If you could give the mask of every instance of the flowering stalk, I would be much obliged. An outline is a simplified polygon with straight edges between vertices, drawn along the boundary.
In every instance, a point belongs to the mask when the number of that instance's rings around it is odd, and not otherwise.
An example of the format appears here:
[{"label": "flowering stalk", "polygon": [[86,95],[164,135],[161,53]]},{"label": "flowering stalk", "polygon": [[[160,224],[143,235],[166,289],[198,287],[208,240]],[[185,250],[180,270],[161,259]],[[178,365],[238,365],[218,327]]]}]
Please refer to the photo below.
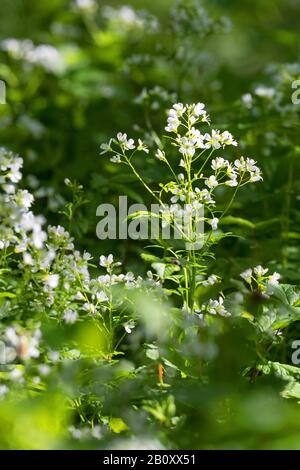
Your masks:
[{"label": "flowering stalk", "polygon": [[[204,263],[207,255],[207,248],[216,238],[213,233],[217,233],[219,220],[230,210],[238,190],[246,184],[256,182],[262,179],[260,171],[252,159],[242,157],[232,163],[220,156],[212,158],[214,153],[229,146],[237,146],[237,143],[228,131],[221,132],[214,129],[210,132],[202,132],[197,128],[201,125],[208,126],[210,121],[203,103],[187,105],[176,103],[168,113],[166,131],[173,135],[167,138],[171,144],[171,148],[175,147],[180,157],[177,163],[182,169],[181,173],[176,174],[171,163],[172,153],[170,149],[167,157],[166,149],[158,148],[155,154],[156,158],[166,165],[170,172],[170,180],[160,184],[160,191],[152,190],[132,163],[133,157],[142,152],[149,154],[149,148],[139,139],[137,143],[126,134],[118,133],[116,138],[111,139],[108,144],[101,144],[101,154],[111,153],[111,162],[126,164],[149,193],[160,205],[160,212],[159,217],[163,227],[172,227],[182,238],[184,245],[178,247],[177,239],[169,239],[166,247],[161,238],[157,237],[158,246],[162,247],[177,260],[181,268],[180,272],[169,276],[169,280],[176,283],[182,298],[183,307],[193,314],[202,308],[197,299],[197,288],[205,282],[200,274],[208,270]],[[235,188],[227,208],[223,211],[217,208],[215,197],[226,188]],[[219,312],[223,312],[223,297],[221,297]],[[206,233],[202,230],[198,230],[200,224],[206,227]],[[151,217],[151,210],[146,214]]]}]

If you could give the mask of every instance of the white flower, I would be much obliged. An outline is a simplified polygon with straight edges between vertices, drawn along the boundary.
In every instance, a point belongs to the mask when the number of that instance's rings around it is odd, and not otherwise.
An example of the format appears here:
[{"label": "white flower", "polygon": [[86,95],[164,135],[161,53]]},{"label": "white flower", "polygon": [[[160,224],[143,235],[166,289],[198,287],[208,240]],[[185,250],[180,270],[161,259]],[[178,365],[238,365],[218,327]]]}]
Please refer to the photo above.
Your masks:
[{"label": "white flower", "polygon": [[141,139],[138,139],[138,145],[137,149],[140,151],[143,151],[148,154],[149,153],[149,149],[148,148],[143,142]]},{"label": "white flower", "polygon": [[213,175],[212,175],[207,179],[205,180],[205,184],[211,189],[216,187],[218,186],[218,182],[215,176]]},{"label": "white flower", "polygon": [[180,117],[185,113],[186,109],[186,107],[181,103],[177,103],[173,105],[173,109],[170,110],[170,114],[171,112],[173,116],[173,110],[175,111],[177,116]]},{"label": "white flower", "polygon": [[58,72],[63,70],[64,64],[62,56],[56,48],[50,45],[44,44],[36,46],[29,40],[8,39],[1,42],[2,49],[6,50],[10,54],[17,59],[23,59],[32,64],[39,65],[45,69],[50,72]]},{"label": "white flower", "polygon": [[241,159],[236,159],[234,163],[234,164],[236,168],[239,172],[242,172],[246,170],[246,162],[244,158],[244,157],[239,158]]},{"label": "white flower", "polygon": [[118,133],[117,136],[117,138],[122,147],[126,150],[132,150],[135,148],[134,141],[133,139],[127,139],[127,135],[126,133],[122,134],[123,133]]},{"label": "white flower", "polygon": [[166,131],[169,132],[173,132],[177,133],[178,127],[179,127],[181,123],[179,119],[177,117],[169,116],[167,120],[167,125],[165,128]]},{"label": "white flower", "polygon": [[208,304],[207,309],[209,313],[215,315],[215,314],[226,317],[231,316],[231,315],[225,308],[223,304],[224,304],[224,300],[220,295],[219,300],[214,300],[210,299]]},{"label": "white flower", "polygon": [[213,129],[211,135],[208,133],[207,132],[204,136],[204,140],[206,140],[205,147],[206,148],[208,149],[212,147],[215,149],[217,149],[221,148],[221,138],[220,131],[216,130]]},{"label": "white flower", "polygon": [[211,195],[207,189],[208,188],[202,189],[202,190],[197,187],[195,189],[195,193],[200,201],[204,202],[207,204],[213,204],[216,202],[212,199]]},{"label": "white flower", "polygon": [[204,104],[199,102],[200,103],[195,104],[194,106],[193,113],[197,116],[199,116],[205,114],[205,106]]},{"label": "white flower", "polygon": [[241,273],[240,272],[240,277],[246,281],[246,282],[250,284],[251,282],[252,273],[252,269],[250,268],[248,269],[247,269]]},{"label": "white flower", "polygon": [[221,135],[221,142],[223,146],[230,145],[236,146],[238,145],[236,141],[234,139],[231,133],[227,131],[224,131]]},{"label": "white flower", "polygon": [[94,305],[90,303],[86,302],[86,304],[85,302],[82,308],[90,314],[93,315],[95,314],[97,310],[96,309],[95,305]]},{"label": "white flower", "polygon": [[78,313],[73,310],[69,309],[65,310],[65,311],[63,315],[63,320],[64,318],[65,323],[70,324],[71,324],[75,323],[78,317]]},{"label": "white flower", "polygon": [[186,137],[183,137],[181,141],[181,145],[179,148],[179,152],[188,156],[191,157],[195,154],[195,144],[194,140],[190,139]]},{"label": "white flower", "polygon": [[19,190],[16,195],[16,200],[18,204],[19,204],[26,209],[30,209],[28,208],[32,205],[34,198],[28,191],[29,190]]},{"label": "white flower", "polygon": [[256,276],[261,277],[265,275],[268,271],[267,267],[266,269],[264,268],[260,265],[257,266],[253,268],[253,269]]},{"label": "white flower", "polygon": [[218,226],[219,220],[218,218],[214,218],[210,220],[207,222],[211,225],[212,229],[213,230],[217,230]]},{"label": "white flower", "polygon": [[263,179],[261,175],[261,170],[258,168],[256,168],[255,171],[250,172],[250,182],[255,182],[259,181]]},{"label": "white flower", "polygon": [[14,381],[22,381],[23,375],[23,370],[20,369],[16,367],[10,372],[9,377]]},{"label": "white flower", "polygon": [[51,367],[47,364],[40,364],[38,368],[41,375],[45,376],[49,375],[49,374],[51,371]]},{"label": "white flower", "polygon": [[278,282],[281,277],[282,276],[278,273],[276,272],[275,271],[272,275],[268,276],[268,283],[273,286],[276,286],[280,283]]},{"label": "white flower", "polygon": [[268,87],[262,85],[257,87],[256,86],[255,93],[256,95],[262,97],[269,99],[273,98],[276,92],[276,91],[274,88]]},{"label": "white flower", "polygon": [[103,143],[101,144],[100,149],[102,150],[101,155],[112,151],[112,143],[113,139],[110,139],[108,143]]},{"label": "white flower", "polygon": [[213,170],[217,170],[222,168],[226,168],[228,165],[228,161],[221,157],[217,157],[217,158],[212,160],[211,166]]},{"label": "white flower", "polygon": [[50,72],[59,72],[63,70],[64,66],[63,58],[59,52],[56,48],[50,45],[39,45],[32,51],[28,55],[27,59],[28,61],[41,66]]},{"label": "white flower", "polygon": [[165,159],[165,152],[159,149],[158,148],[155,154],[156,158],[159,160],[164,161]]},{"label": "white flower", "polygon": [[237,177],[235,176],[231,179],[226,181],[224,184],[231,187],[234,187],[238,185]]},{"label": "white flower", "polygon": [[174,188],[172,191],[172,192],[174,195],[173,197],[172,195],[171,202],[174,204],[179,200],[183,202],[184,200],[185,202],[186,197],[185,195],[180,188]]},{"label": "white flower", "polygon": [[208,279],[204,281],[203,280],[202,285],[206,287],[209,286],[216,284],[218,281],[218,279],[216,275],[211,275],[207,278]]},{"label": "white flower", "polygon": [[77,300],[83,300],[84,298],[84,296],[79,290],[74,297],[76,301]]},{"label": "white flower", "polygon": [[125,323],[123,323],[124,328],[127,333],[130,334],[135,327],[135,324],[133,320],[130,320]]},{"label": "white flower", "polygon": [[113,256],[114,255],[110,254],[106,257],[103,255],[100,256],[99,262],[100,266],[107,268],[109,268],[113,262],[114,261]]},{"label": "white flower", "polygon": [[245,106],[245,107],[250,108],[252,107],[253,99],[252,95],[249,93],[245,93],[247,94],[242,95],[242,101]]},{"label": "white flower", "polygon": [[6,395],[9,389],[8,389],[7,385],[1,384],[0,387],[0,398],[1,398],[5,395]]},{"label": "white flower", "polygon": [[54,363],[59,361],[60,357],[60,355],[58,351],[49,351],[48,356],[50,361],[54,362]]},{"label": "white flower", "polygon": [[79,9],[84,10],[89,10],[95,8],[96,4],[94,0],[75,0],[76,7]]},{"label": "white flower", "polygon": [[121,159],[119,155],[115,155],[111,157],[110,160],[112,163],[121,163]]},{"label": "white flower", "polygon": [[185,168],[186,170],[186,163],[182,158],[179,163],[179,166]]},{"label": "white flower", "polygon": [[104,291],[101,291],[96,293],[96,298],[98,302],[104,302],[108,301],[108,297],[105,293]]},{"label": "white flower", "polygon": [[23,260],[24,264],[29,266],[33,266],[34,262],[32,257],[30,253],[25,252],[24,254],[23,252]]},{"label": "white flower", "polygon": [[59,275],[57,274],[49,274],[45,276],[44,279],[45,284],[52,289],[56,288],[58,286],[59,280]]}]

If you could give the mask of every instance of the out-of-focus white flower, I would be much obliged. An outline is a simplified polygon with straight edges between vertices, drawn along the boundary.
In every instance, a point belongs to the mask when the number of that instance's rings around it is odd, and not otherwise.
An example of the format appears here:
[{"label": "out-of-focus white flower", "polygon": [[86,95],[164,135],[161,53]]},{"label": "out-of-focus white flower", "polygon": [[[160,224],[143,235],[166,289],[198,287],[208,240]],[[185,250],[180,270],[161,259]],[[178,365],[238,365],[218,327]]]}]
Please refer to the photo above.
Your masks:
[{"label": "out-of-focus white flower", "polygon": [[9,376],[11,380],[16,381],[23,381],[23,375],[24,371],[19,368],[15,367],[10,373]]},{"label": "out-of-focus white flower", "polygon": [[59,281],[59,275],[57,274],[49,274],[45,276],[44,279],[45,284],[50,288],[53,289],[57,288]]},{"label": "out-of-focus white flower", "polygon": [[208,314],[209,313],[213,315],[218,315],[226,317],[232,316],[231,315],[225,308],[223,304],[224,304],[224,300],[220,295],[219,300],[209,300],[207,307]]},{"label": "out-of-focus white flower", "polygon": [[71,309],[66,309],[63,315],[63,320],[64,318],[65,323],[70,324],[71,324],[75,323],[78,318],[78,313]]},{"label": "out-of-focus white flower", "polygon": [[94,0],[75,0],[75,5],[78,9],[83,10],[90,10],[94,9],[97,5]]},{"label": "out-of-focus white flower", "polygon": [[242,95],[242,101],[246,108],[251,108],[253,103],[253,98],[251,94],[249,93],[245,93],[247,94]]},{"label": "out-of-focus white flower", "polygon": [[104,291],[101,291],[96,293],[96,298],[98,302],[105,302],[109,300],[108,297]]},{"label": "out-of-focus white flower", "polygon": [[16,199],[17,203],[26,209],[30,209],[29,208],[32,204],[34,200],[34,199],[33,195],[28,192],[28,190],[19,190],[16,195]]},{"label": "out-of-focus white flower", "polygon": [[218,281],[218,279],[216,275],[211,275],[207,278],[208,279],[204,281],[203,280],[202,285],[206,287],[209,286],[216,284]]},{"label": "out-of-focus white flower", "polygon": [[45,69],[50,72],[59,72],[63,70],[64,66],[64,62],[61,55],[58,50],[54,47],[50,45],[39,45],[33,49],[27,54],[26,59],[30,62],[34,64],[39,65]]},{"label": "out-of-focus white flower", "polygon": [[266,268],[264,268],[260,265],[257,266],[253,268],[253,269],[256,276],[261,277],[265,275],[268,271],[268,269]]},{"label": "out-of-focus white flower", "polygon": [[143,142],[141,139],[138,139],[138,145],[137,150],[142,151],[143,151],[148,154],[149,153],[149,149],[148,148]]},{"label": "out-of-focus white flower", "polygon": [[272,275],[268,276],[268,283],[273,286],[277,286],[279,284],[279,280],[281,277],[282,276],[278,273],[276,272],[275,271]]},{"label": "out-of-focus white flower", "polygon": [[111,157],[110,160],[112,163],[121,163],[121,159],[119,155],[115,155]]},{"label": "out-of-focus white flower", "polygon": [[251,283],[252,273],[252,269],[250,268],[248,269],[247,269],[241,273],[240,272],[240,277],[246,281],[246,282],[250,284]]},{"label": "out-of-focus white flower", "polygon": [[131,320],[127,321],[127,322],[123,324],[125,330],[129,335],[135,327],[135,324],[133,320]]},{"label": "out-of-focus white flower", "polygon": [[102,150],[101,154],[105,154],[105,153],[113,151],[112,146],[113,139],[110,139],[108,143],[103,143],[100,145],[100,149]]},{"label": "out-of-focus white flower", "polygon": [[97,311],[95,305],[91,303],[86,302],[85,304],[84,302],[83,308],[85,311],[92,315],[95,315]]},{"label": "out-of-focus white flower", "polygon": [[23,40],[17,40],[19,39],[7,39],[1,42],[1,48],[9,53],[13,58],[25,60],[30,63],[41,66],[46,70],[53,73],[59,72],[63,70],[64,66],[64,62],[62,57],[58,50],[54,47],[50,45],[42,44],[35,47],[32,41],[27,39]]},{"label": "out-of-focus white flower", "polygon": [[156,158],[159,160],[164,161],[166,159],[165,154],[165,152],[159,149],[158,148],[155,154]]},{"label": "out-of-focus white flower", "polygon": [[40,364],[38,368],[41,375],[45,376],[49,375],[49,374],[51,371],[51,367],[47,364]]},{"label": "out-of-focus white flower", "polygon": [[212,228],[212,230],[217,230],[218,226],[219,220],[218,218],[214,218],[208,221]]},{"label": "out-of-focus white flower", "polygon": [[277,91],[273,88],[261,85],[257,87],[256,86],[255,93],[256,95],[262,97],[269,99],[273,98],[276,92]]},{"label": "out-of-focus white flower", "polygon": [[7,385],[3,384],[1,384],[0,387],[0,399],[4,397],[7,394],[9,389],[8,389]]}]

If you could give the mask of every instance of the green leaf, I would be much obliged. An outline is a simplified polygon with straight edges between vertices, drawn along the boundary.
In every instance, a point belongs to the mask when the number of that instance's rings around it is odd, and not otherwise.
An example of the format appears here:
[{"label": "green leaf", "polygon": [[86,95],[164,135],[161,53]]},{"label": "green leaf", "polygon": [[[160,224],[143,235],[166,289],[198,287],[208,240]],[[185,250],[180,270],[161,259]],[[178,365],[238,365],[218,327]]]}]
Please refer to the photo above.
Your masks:
[{"label": "green leaf", "polygon": [[15,298],[16,296],[15,294],[8,292],[0,292],[0,298]]},{"label": "green leaf", "polygon": [[152,263],[161,261],[161,258],[155,256],[151,254],[146,253],[142,253],[141,256],[142,259],[147,262]]},{"label": "green leaf", "polygon": [[227,216],[220,220],[220,226],[223,225],[236,225],[253,229],[255,228],[255,224],[252,222],[248,220],[242,218],[231,216]]},{"label": "green leaf", "polygon": [[112,431],[117,434],[118,434],[124,431],[128,430],[128,427],[124,421],[120,418],[110,418],[109,421],[109,426]]},{"label": "green leaf", "polygon": [[286,380],[295,378],[300,378],[300,368],[298,367],[287,364],[283,364],[278,362],[267,361],[269,362],[266,364],[260,365],[256,368],[266,375],[269,375],[273,373],[277,376],[281,378]]},{"label": "green leaf", "polygon": [[157,346],[153,345],[147,345],[146,354],[146,356],[150,359],[155,361],[159,359],[159,350]]}]

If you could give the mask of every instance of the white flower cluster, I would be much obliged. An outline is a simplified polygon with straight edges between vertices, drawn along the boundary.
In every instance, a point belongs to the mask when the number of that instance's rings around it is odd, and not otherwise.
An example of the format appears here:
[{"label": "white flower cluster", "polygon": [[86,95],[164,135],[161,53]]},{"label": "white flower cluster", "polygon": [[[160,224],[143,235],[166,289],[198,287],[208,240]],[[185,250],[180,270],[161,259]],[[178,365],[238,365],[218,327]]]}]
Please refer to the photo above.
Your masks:
[{"label": "white flower cluster", "polygon": [[124,5],[117,8],[107,5],[102,8],[102,13],[103,17],[112,22],[115,23],[120,31],[120,26],[123,30],[134,29],[132,28],[155,32],[159,29],[159,24],[157,18],[143,11],[138,11],[128,5]]},{"label": "white flower cluster", "polygon": [[218,300],[212,299],[209,300],[207,304],[202,305],[200,310],[195,309],[195,313],[202,319],[204,319],[206,314],[217,316],[225,317],[229,317],[232,315],[227,310],[224,305],[224,298],[220,295]]},{"label": "white flower cluster", "polygon": [[[121,263],[115,262],[112,255],[100,256],[99,263],[107,272],[95,278],[90,277],[89,267],[92,257],[88,252],[81,253],[75,249],[72,237],[62,226],[48,226],[47,231],[43,229],[44,219],[33,214],[30,209],[34,199],[28,191],[18,189],[17,184],[21,179],[22,159],[5,149],[0,148],[0,267],[5,268],[2,282],[8,286],[0,288],[6,292],[1,303],[1,316],[8,319],[12,314],[15,322],[11,325],[6,321],[6,328],[0,332],[0,336],[7,347],[8,361],[16,359],[28,364],[41,357],[41,348],[47,347],[42,341],[39,326],[34,320],[40,318],[42,314],[50,317],[65,325],[71,325],[90,316],[106,324],[108,312],[114,312],[112,321],[114,327],[122,329],[129,335],[136,326],[134,319],[123,313],[125,300],[121,295],[114,296],[112,290],[117,283],[125,289],[142,289],[151,293],[155,290],[161,292],[159,281],[149,276],[145,279],[130,272],[124,274],[119,272]],[[78,358],[81,352],[65,348],[63,352],[48,351],[48,363],[38,374],[43,375],[48,368],[65,357]],[[9,378],[17,383],[24,383],[25,376],[22,370],[16,366],[11,372]],[[37,386],[41,378],[37,376],[32,379]],[[32,320],[29,325],[27,314],[29,310]],[[126,138],[121,138],[123,145]]]},{"label": "white flower cluster", "polygon": [[93,427],[86,426],[82,427],[69,426],[69,432],[73,439],[81,441],[86,440],[94,439],[99,440],[102,438],[102,431],[101,426],[97,425]]},{"label": "white flower cluster", "polygon": [[15,156],[4,148],[0,148],[0,203],[1,207],[0,238],[0,250],[3,249],[7,250],[10,246],[14,246],[15,253],[26,253],[27,249],[34,248],[38,249],[42,248],[46,235],[42,228],[44,222],[44,218],[40,216],[36,216],[29,210],[34,200],[33,196],[26,190],[19,190],[16,185],[22,177],[21,170],[23,162],[21,158]]},{"label": "white flower cluster", "polygon": [[38,358],[40,354],[39,348],[39,344],[41,336],[41,331],[38,329],[31,333],[22,331],[21,328],[18,328],[10,326],[4,332],[2,339],[5,345],[5,359],[7,363],[11,362],[17,357],[25,361],[31,358]]},{"label": "white flower cluster", "polygon": [[279,285],[280,274],[276,272],[268,276],[268,268],[264,268],[260,265],[253,268],[247,269],[240,274],[241,278],[248,284],[251,286],[253,282],[260,286],[264,286],[263,282],[265,281],[267,287],[273,287]]},{"label": "white flower cluster", "polygon": [[[181,103],[175,103],[168,113],[166,132],[173,132],[177,133],[178,129],[181,125],[185,125],[189,124],[193,125],[199,122],[209,123],[209,118],[205,110],[205,106],[203,103],[199,103],[185,106]],[[193,129],[190,136],[192,143],[194,140],[194,145],[200,144],[201,137],[198,138],[198,133],[196,129]]]},{"label": "white flower cluster", "polygon": [[84,11],[93,10],[97,7],[97,2],[96,4],[95,0],[75,0],[75,7],[80,10]]},{"label": "white flower cluster", "polygon": [[23,60],[31,64],[40,66],[49,72],[54,73],[62,71],[64,67],[64,61],[62,56],[56,48],[47,44],[43,44],[35,46],[31,40],[27,39],[22,40],[13,38],[9,38],[2,41],[0,45],[1,49],[5,51],[15,59],[19,60]]},{"label": "white flower cluster", "polygon": [[[112,139],[107,143],[103,143],[100,147],[101,151],[101,155],[108,153],[113,153],[113,156],[109,159],[113,163],[119,163],[124,162],[126,152],[131,150],[140,151],[144,152],[148,154],[150,150],[148,148],[140,138],[136,143],[133,138],[128,138],[126,133],[118,132],[116,139]],[[115,150],[113,148],[113,144],[117,144],[115,145],[119,148]]]},{"label": "white flower cluster", "polygon": [[140,94],[135,98],[134,102],[139,105],[147,105],[153,110],[159,110],[162,104],[173,103],[176,99],[176,93],[170,93],[163,88],[159,86],[153,87],[155,88],[149,89],[144,88]]}]

